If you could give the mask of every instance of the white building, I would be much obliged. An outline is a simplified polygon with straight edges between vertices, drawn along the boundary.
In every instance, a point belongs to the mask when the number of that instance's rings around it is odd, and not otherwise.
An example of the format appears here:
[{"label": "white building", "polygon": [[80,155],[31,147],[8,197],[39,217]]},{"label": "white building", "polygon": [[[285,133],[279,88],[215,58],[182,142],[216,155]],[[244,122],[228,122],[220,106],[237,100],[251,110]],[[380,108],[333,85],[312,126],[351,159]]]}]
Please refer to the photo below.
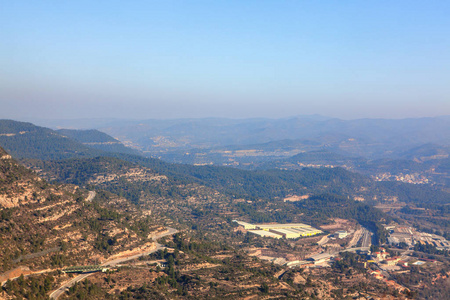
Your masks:
[{"label": "white building", "polygon": [[243,227],[245,228],[243,229],[249,230],[256,229],[256,225],[251,224],[246,222],[235,220],[232,221]]},{"label": "white building", "polygon": [[261,230],[250,230],[247,232],[263,237],[268,237],[275,238],[279,239],[282,238],[282,235],[277,234],[269,231]]},{"label": "white building", "polygon": [[342,239],[348,236],[348,232],[344,230],[340,230],[335,232],[335,236],[336,236],[341,239]]}]

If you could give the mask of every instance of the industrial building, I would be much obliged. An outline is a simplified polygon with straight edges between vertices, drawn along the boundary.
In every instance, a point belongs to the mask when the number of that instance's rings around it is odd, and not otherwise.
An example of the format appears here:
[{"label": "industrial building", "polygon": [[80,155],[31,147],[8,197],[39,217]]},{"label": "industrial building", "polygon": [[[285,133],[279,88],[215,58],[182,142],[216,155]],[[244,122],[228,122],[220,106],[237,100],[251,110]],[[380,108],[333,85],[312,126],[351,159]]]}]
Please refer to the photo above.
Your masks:
[{"label": "industrial building", "polygon": [[[309,225],[301,223],[275,224],[256,224],[256,225],[236,220],[232,220],[242,227],[250,232],[260,236],[274,237],[277,238],[283,237],[291,239],[295,239],[295,238],[311,236],[323,233],[321,230],[314,228]],[[267,234],[263,234],[264,231]]]},{"label": "industrial building", "polygon": [[339,238],[340,239],[342,239],[348,236],[348,232],[344,230],[339,230],[335,232],[335,236]]},{"label": "industrial building", "polygon": [[296,228],[290,229],[299,232],[301,236],[311,236],[323,233],[321,230],[311,227],[307,227],[309,228]]},{"label": "industrial building", "polygon": [[320,253],[322,254],[318,254],[314,255],[307,259],[307,260],[311,261],[315,264],[321,264],[321,263],[329,261],[334,256],[333,254],[325,253]]},{"label": "industrial building", "polygon": [[293,239],[301,237],[311,236],[322,233],[322,231],[314,228],[312,227],[308,227],[310,228],[296,228],[276,229],[270,229],[270,232],[276,233],[281,235],[287,238]]},{"label": "industrial building", "polygon": [[286,229],[272,229],[268,232],[270,232],[281,235],[282,236],[289,239],[294,239],[300,237],[299,233],[298,232],[294,232],[290,230]]},{"label": "industrial building", "polygon": [[256,225],[241,221],[235,220],[232,221],[234,222],[243,227],[245,228],[243,229],[249,230],[256,229]]},{"label": "industrial building", "polygon": [[301,228],[311,228],[311,226],[309,225],[304,224],[300,223],[289,223],[287,224],[262,224],[256,225],[258,229],[268,231],[272,229],[282,229]]},{"label": "industrial building", "polygon": [[282,235],[277,234],[269,231],[261,230],[249,230],[248,232],[262,237],[266,237],[277,238],[277,239],[282,238]]}]

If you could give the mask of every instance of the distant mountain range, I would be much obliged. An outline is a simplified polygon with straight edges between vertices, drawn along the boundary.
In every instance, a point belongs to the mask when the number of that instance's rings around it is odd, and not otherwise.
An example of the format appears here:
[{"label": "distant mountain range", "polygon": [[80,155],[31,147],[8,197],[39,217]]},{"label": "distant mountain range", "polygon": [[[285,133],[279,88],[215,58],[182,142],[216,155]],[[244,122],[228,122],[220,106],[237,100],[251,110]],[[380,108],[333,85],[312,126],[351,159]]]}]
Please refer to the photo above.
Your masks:
[{"label": "distant mountain range", "polygon": [[[30,153],[23,153],[29,158],[39,149],[47,149],[47,159],[62,159],[70,157],[92,157],[101,155],[101,151],[141,155],[156,158],[173,163],[200,165],[218,165],[249,169],[267,170],[272,168],[293,170],[305,167],[341,167],[383,180],[403,180],[416,183],[432,183],[447,186],[450,182],[449,169],[450,139],[450,116],[443,117],[395,120],[375,119],[364,119],[348,121],[317,116],[303,116],[287,119],[191,119],[134,121],[128,120],[103,120],[59,121],[51,124],[59,128],[63,124],[72,127],[94,125],[100,128],[87,130],[61,129],[54,131],[44,127],[27,128],[31,123],[23,123],[12,125],[11,121],[4,120],[0,125],[0,140],[8,151],[14,154],[12,144],[27,140],[25,132],[36,131],[34,137],[37,149],[29,146]],[[37,145],[44,137],[48,137],[50,143],[57,143],[61,149],[49,149],[46,143]]]},{"label": "distant mountain range", "polygon": [[435,144],[443,146],[450,146],[450,116],[427,118],[415,118],[394,120],[390,119],[370,119],[344,120],[319,116],[300,116],[291,118],[275,119],[256,118],[252,119],[230,119],[216,118],[194,119],[152,120],[116,120],[112,119],[102,120],[41,121],[41,124],[55,128],[60,128],[64,125],[68,128],[81,128],[86,129],[86,124],[91,124],[94,128],[113,136],[127,145],[131,145],[143,151],[154,154],[199,148],[204,149],[246,146],[264,144],[268,147],[283,143],[299,144],[296,148],[311,146],[320,147],[348,154],[374,158],[391,157],[409,149],[427,144]]},{"label": "distant mountain range", "polygon": [[[0,119],[0,146],[4,148],[16,158],[28,161],[28,166],[37,166],[50,172],[56,168],[59,173],[75,168],[78,180],[93,170],[99,161],[100,157],[116,159],[117,160],[104,162],[122,165],[125,161],[151,170],[179,182],[200,184],[227,193],[253,198],[265,198],[284,197],[291,194],[314,192],[315,193],[335,193],[353,196],[367,194],[359,190],[364,186],[371,186],[370,191],[364,198],[371,199],[378,193],[383,198],[388,194],[402,194],[403,201],[409,201],[408,195],[421,193],[420,202],[445,201],[447,195],[429,187],[417,188],[409,185],[387,184],[377,185],[367,177],[347,171],[352,170],[369,175],[373,175],[380,171],[387,172],[397,171],[424,172],[431,168],[433,160],[423,162],[416,162],[412,160],[370,160],[360,157],[351,157],[327,151],[312,151],[298,154],[288,158],[263,162],[253,171],[217,166],[195,166],[183,164],[174,164],[136,154],[106,134],[96,131],[53,130],[28,123]],[[113,152],[97,149],[105,143],[109,147],[111,143],[120,150],[126,148],[121,152]],[[448,176],[448,159],[439,159],[445,164],[434,166],[444,172],[441,176]],[[323,164],[333,164],[333,168],[323,168]],[[62,161],[43,164],[36,161]],[[309,163],[319,165],[307,169]],[[59,180],[66,180],[65,175]],[[273,169],[288,169],[286,171]]]},{"label": "distant mountain range", "polygon": [[135,145],[139,149],[153,153],[175,150],[183,150],[195,148],[207,148],[261,144],[274,142],[291,140],[295,143],[307,141],[316,145],[344,153],[372,158],[388,157],[411,148],[431,143],[446,146],[450,145],[450,116],[431,118],[409,119],[396,120],[378,119],[343,120],[313,117],[308,116],[285,119],[191,119],[169,120],[148,120],[131,123],[114,125],[114,123],[98,129],[125,142]]}]

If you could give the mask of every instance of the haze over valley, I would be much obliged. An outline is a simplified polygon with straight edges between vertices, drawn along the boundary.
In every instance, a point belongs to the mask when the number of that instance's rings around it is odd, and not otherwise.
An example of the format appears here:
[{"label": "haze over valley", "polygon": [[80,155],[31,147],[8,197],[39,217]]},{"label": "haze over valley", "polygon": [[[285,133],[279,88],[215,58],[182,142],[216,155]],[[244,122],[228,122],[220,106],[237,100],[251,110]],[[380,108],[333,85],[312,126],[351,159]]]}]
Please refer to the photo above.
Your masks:
[{"label": "haze over valley", "polygon": [[109,299],[113,300],[154,299],[446,299],[450,293],[450,53],[450,2],[442,1],[157,1],[79,1],[5,1],[0,6],[0,227],[0,299]]}]

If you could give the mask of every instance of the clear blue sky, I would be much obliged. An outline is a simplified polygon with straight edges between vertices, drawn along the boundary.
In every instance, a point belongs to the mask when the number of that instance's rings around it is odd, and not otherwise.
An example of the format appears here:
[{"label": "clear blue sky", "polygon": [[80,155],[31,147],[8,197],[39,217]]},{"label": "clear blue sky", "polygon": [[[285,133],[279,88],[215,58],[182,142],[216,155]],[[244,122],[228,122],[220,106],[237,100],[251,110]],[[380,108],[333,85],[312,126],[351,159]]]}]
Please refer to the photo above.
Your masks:
[{"label": "clear blue sky", "polygon": [[93,117],[158,118],[224,116],[229,117],[281,117],[304,114],[320,114],[344,118],[377,117],[399,118],[450,114],[450,1],[233,1],[14,1],[0,1],[0,118],[70,118]]}]

